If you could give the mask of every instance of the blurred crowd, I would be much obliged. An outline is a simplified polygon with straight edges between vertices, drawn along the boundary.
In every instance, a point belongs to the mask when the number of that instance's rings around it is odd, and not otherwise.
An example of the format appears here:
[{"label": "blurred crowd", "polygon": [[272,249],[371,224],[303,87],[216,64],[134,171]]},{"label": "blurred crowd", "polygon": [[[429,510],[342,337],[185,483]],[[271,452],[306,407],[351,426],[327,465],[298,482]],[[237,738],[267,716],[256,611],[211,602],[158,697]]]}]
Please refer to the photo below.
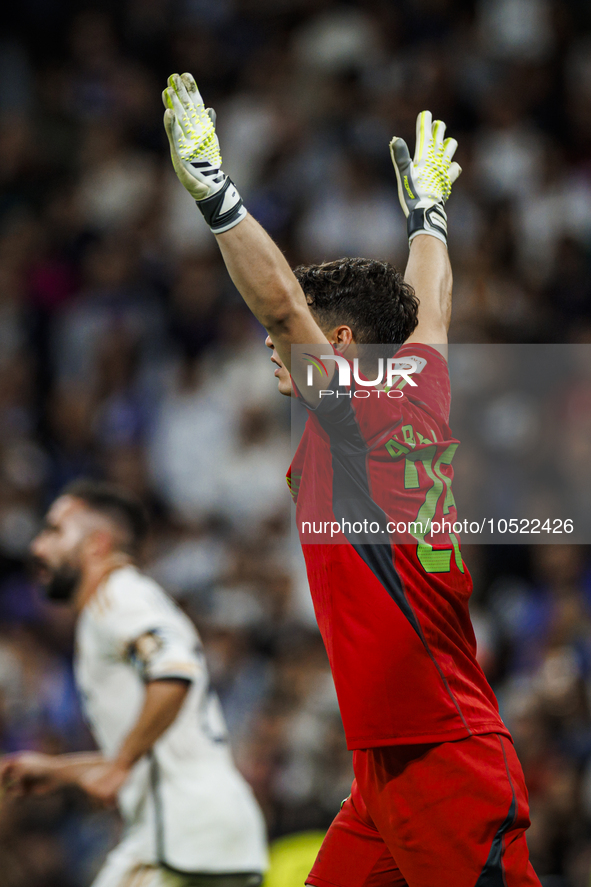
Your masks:
[{"label": "blurred crowd", "polygon": [[[387,146],[394,133],[413,143],[415,115],[425,107],[447,122],[463,170],[448,207],[455,294],[452,340],[460,342],[591,342],[591,12],[585,0],[124,0],[91,5],[63,0],[21,0],[5,9],[0,40],[0,753],[25,747],[54,752],[87,749],[91,741],[79,713],[71,672],[72,619],[44,601],[26,573],[26,549],[45,507],[66,482],[84,474],[128,485],[149,504],[153,526],[144,565],[182,604],[202,632],[212,677],[225,709],[237,761],[258,794],[272,837],[328,826],[353,778],[328,665],[314,622],[304,571],[289,534],[289,497],[283,476],[290,460],[289,404],[278,395],[262,329],[248,314],[224,271],[212,236],[172,172],[162,129],[160,94],[170,73],[191,71],[216,114],[225,170],[235,179],[249,209],[278,241],[292,264],[351,254],[405,261],[405,232]],[[591,861],[591,551],[577,546],[469,548],[464,556],[475,577],[474,611],[481,661],[497,692],[523,762],[532,800],[531,852],[546,887],[588,887]],[[104,853],[117,837],[118,820],[72,791],[15,805],[0,804],[0,882],[3,887],[87,887]]]}]

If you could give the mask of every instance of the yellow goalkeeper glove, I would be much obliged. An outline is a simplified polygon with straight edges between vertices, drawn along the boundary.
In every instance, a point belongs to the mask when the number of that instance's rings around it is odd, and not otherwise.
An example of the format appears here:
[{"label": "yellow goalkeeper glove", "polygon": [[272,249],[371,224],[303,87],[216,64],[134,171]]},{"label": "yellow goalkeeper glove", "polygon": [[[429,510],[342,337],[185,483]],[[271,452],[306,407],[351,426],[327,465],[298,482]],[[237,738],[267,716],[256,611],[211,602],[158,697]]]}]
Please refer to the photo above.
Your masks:
[{"label": "yellow goalkeeper glove", "polygon": [[222,160],[215,128],[215,114],[212,109],[206,109],[192,74],[174,74],[169,77],[168,84],[162,95],[165,108],[164,124],[169,141],[173,166],[181,183],[196,201],[198,206],[211,230],[217,234],[228,230],[240,222],[247,215],[242,200],[232,181],[221,169]]},{"label": "yellow goalkeeper glove", "polygon": [[447,244],[447,217],[443,206],[451,192],[452,185],[461,173],[461,166],[451,160],[457,147],[457,140],[449,138],[444,140],[446,124],[439,120],[433,122],[430,111],[423,111],[417,116],[415,156],[411,161],[407,144],[402,138],[394,137],[390,143],[390,150],[397,179],[399,199],[407,220],[407,231],[410,243],[417,234],[430,234]]}]

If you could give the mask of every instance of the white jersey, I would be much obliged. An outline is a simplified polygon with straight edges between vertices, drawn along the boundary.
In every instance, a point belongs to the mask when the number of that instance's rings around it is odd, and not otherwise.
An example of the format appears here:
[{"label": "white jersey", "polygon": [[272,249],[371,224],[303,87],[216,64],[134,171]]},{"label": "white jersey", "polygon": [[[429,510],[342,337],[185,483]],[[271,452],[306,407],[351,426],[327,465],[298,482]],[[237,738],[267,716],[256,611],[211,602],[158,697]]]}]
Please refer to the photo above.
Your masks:
[{"label": "white jersey", "polygon": [[266,844],[262,816],[249,786],[235,768],[228,745],[225,724],[217,697],[209,688],[208,675],[199,637],[191,622],[154,581],[141,574],[133,565],[112,572],[82,611],[77,627],[75,672],[85,714],[99,748],[108,757],[114,756],[139,716],[144,701],[146,680],[187,679],[193,683],[179,714],[146,757],[138,762],[119,796],[119,805],[127,827],[124,843],[133,846],[138,863],[161,864],[185,873],[260,872],[266,868]]}]

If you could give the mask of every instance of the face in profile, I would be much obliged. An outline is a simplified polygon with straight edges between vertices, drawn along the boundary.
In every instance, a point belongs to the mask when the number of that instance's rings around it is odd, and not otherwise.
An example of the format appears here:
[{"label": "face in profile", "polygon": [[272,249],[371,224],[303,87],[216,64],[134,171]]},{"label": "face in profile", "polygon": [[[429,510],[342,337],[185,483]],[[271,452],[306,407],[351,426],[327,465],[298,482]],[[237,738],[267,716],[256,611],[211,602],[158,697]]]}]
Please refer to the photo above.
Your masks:
[{"label": "face in profile", "polygon": [[46,515],[43,527],[31,544],[31,553],[35,572],[38,580],[44,588],[49,599],[66,602],[70,600],[80,584],[82,572],[81,555],[83,542],[86,535],[83,518],[85,510],[83,503],[71,496],[60,496],[53,504]]},{"label": "face in profile", "polygon": [[267,336],[265,343],[266,345],[272,352],[271,360],[276,366],[274,374],[278,381],[278,389],[280,393],[286,396],[292,396],[292,386],[290,374],[282,362],[275,348],[270,336]]}]

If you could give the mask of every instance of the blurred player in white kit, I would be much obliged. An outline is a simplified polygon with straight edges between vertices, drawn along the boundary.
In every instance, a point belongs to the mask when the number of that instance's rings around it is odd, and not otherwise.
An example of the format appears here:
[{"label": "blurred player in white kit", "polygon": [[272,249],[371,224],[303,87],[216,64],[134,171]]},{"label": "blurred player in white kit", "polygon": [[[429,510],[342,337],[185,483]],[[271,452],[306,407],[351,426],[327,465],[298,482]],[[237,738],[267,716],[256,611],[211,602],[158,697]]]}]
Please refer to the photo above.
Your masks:
[{"label": "blurred player in white kit", "polygon": [[215,693],[211,691],[200,640],[192,623],[154,581],[141,573],[133,562],[148,526],[141,504],[125,491],[101,482],[79,480],[66,489],[50,507],[43,527],[31,546],[41,581],[51,599],[71,603],[77,614],[75,671],[85,715],[100,752],[53,756],[27,751],[0,760],[0,781],[9,795],[44,792],[74,783],[103,804],[118,803],[126,828],[121,842],[108,856],[92,887],[257,887],[267,863],[264,822],[252,792],[232,762],[223,716]]}]

